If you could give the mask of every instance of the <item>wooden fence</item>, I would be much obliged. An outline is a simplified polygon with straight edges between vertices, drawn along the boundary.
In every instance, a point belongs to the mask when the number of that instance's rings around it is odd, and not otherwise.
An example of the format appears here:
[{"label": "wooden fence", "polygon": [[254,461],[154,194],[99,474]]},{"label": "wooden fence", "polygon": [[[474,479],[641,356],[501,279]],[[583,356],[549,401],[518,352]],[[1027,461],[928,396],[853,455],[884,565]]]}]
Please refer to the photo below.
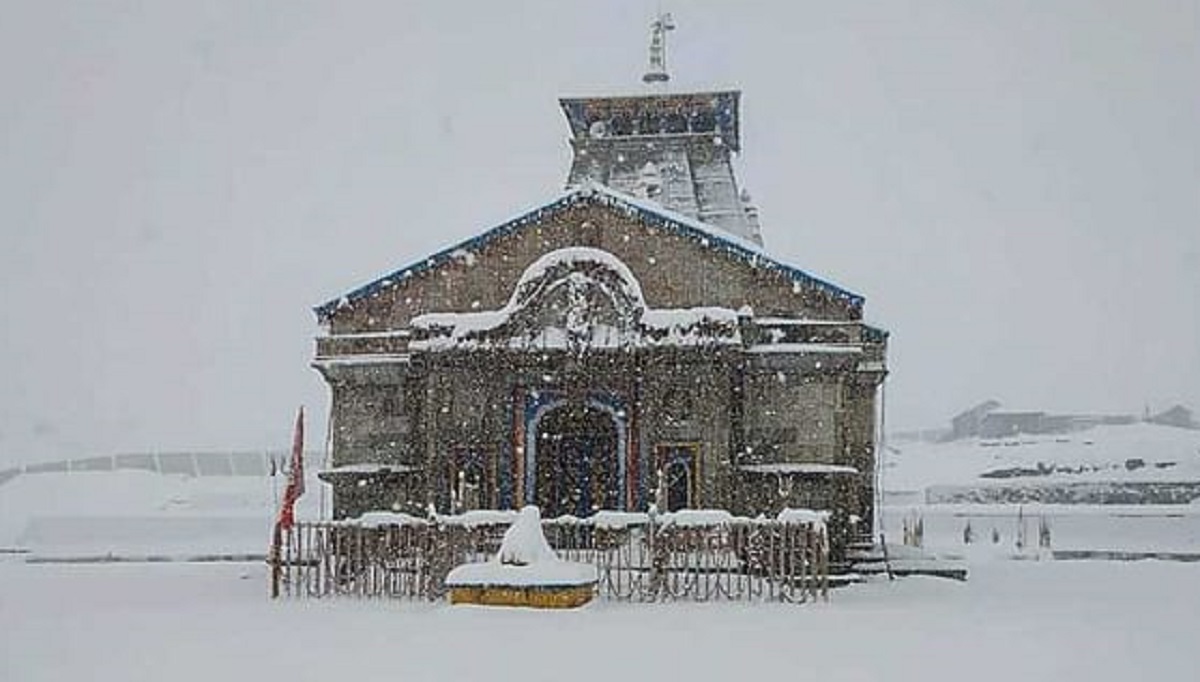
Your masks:
[{"label": "wooden fence", "polygon": [[[652,520],[611,527],[593,525],[585,520],[550,520],[542,523],[548,541],[562,559],[596,566],[599,598],[636,602],[673,601],[772,601],[798,603],[828,596],[828,551],[823,527],[818,524],[743,519],[706,525],[661,524]],[[458,564],[489,560],[497,551],[508,524],[467,525],[432,521],[385,525],[338,522],[299,523],[281,536],[278,558],[271,557],[271,596],[318,598],[341,596],[435,600],[445,596],[445,576]]]}]

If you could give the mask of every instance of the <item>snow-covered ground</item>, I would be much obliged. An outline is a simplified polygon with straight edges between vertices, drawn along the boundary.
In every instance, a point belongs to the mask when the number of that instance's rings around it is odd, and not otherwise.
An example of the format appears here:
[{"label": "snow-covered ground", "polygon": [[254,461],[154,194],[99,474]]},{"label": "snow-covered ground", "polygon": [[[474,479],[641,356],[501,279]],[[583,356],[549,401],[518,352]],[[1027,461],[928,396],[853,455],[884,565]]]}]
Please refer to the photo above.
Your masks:
[{"label": "snow-covered ground", "polygon": [[[270,601],[263,563],[139,563],[33,564],[25,558],[150,555],[180,559],[199,554],[262,553],[277,493],[267,477],[191,477],[132,471],[25,474],[0,486],[0,548],[29,550],[29,554],[0,554],[0,680],[203,680],[281,676],[291,679],[518,680],[805,678],[837,680],[1079,680],[1194,679],[1200,663],[1193,636],[1200,626],[1200,564],[1168,561],[1055,561],[1033,548],[1042,518],[1052,527],[1053,548],[1200,553],[1200,505],[990,505],[926,504],[927,486],[974,484],[980,473],[998,468],[1085,467],[1084,473],[1037,474],[1036,478],[1159,475],[1196,479],[1196,434],[1134,427],[1108,435],[1101,429],[1060,439],[1024,439],[1016,445],[904,445],[889,455],[885,480],[891,493],[883,514],[891,541],[900,541],[904,522],[922,521],[926,551],[964,558],[971,571],[967,583],[931,578],[881,579],[832,591],[829,603],[794,605],[669,604],[637,605],[597,602],[577,611],[551,612],[384,601]],[[321,483],[311,478],[299,515],[318,515]],[[1017,551],[1018,518],[1027,525],[1027,548]],[[1147,467],[1125,467],[1130,458],[1143,458]],[[976,542],[961,541],[969,522]]]},{"label": "snow-covered ground", "polygon": [[[890,541],[901,541],[905,524],[922,523],[926,549],[974,558],[1028,554],[1037,546],[1039,525],[1044,520],[1050,529],[1052,549],[1115,552],[1164,552],[1200,554],[1200,503],[1182,504],[1062,504],[1028,503],[953,504],[937,503],[946,491],[997,488],[1026,489],[1039,486],[1154,484],[1196,485],[1200,480],[1200,431],[1148,424],[1110,425],[1062,435],[1024,435],[998,440],[972,438],[945,443],[894,441],[884,456],[884,525]],[[964,533],[969,525],[974,536],[972,547],[964,544]],[[1019,552],[1016,546],[1023,526],[1025,545]]]},{"label": "snow-covered ground", "polygon": [[[37,557],[153,556],[175,558],[220,554],[265,553],[275,508],[287,480],[281,476],[193,476],[134,470],[113,471],[36,473],[21,475],[0,486],[0,550],[27,550]],[[322,483],[314,477],[307,478],[308,494],[299,500],[297,513],[302,519],[319,516]]]},{"label": "snow-covered ground", "polygon": [[[924,546],[932,550],[960,554],[1009,555],[1018,554],[1016,544],[1023,524],[1026,541],[1026,555],[1037,547],[1039,526],[1043,518],[1050,528],[1052,548],[1056,550],[1134,552],[1200,553],[1200,505],[955,505],[893,505],[885,508],[884,523],[889,542],[900,542],[905,521],[911,525],[919,519],[924,529]],[[973,548],[966,546],[962,538],[968,524],[974,536]]]},{"label": "snow-covered ground", "polygon": [[174,680],[178,682],[283,678],[290,680],[475,680],[504,681],[648,679],[671,680],[789,679],[919,681],[957,680],[992,681],[1194,679],[1200,660],[1194,637],[1200,622],[1200,586],[1195,565],[1164,562],[987,562],[977,565],[968,583],[926,578],[882,580],[835,591],[828,603],[803,605],[626,604],[596,603],[576,611],[556,612],[373,601],[268,601],[264,566],[257,564],[32,565],[0,561],[0,679],[27,682],[43,680]]}]

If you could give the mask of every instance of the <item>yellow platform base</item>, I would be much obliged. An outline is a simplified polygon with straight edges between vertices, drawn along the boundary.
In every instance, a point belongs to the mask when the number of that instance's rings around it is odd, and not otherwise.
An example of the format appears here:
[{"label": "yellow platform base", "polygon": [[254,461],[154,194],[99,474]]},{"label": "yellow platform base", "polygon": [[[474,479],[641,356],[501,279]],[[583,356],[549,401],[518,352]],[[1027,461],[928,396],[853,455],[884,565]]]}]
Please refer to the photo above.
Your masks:
[{"label": "yellow platform base", "polygon": [[503,587],[495,586],[481,587],[477,586],[455,587],[450,588],[450,604],[468,604],[553,609],[576,608],[591,601],[595,591],[593,585],[574,586]]}]

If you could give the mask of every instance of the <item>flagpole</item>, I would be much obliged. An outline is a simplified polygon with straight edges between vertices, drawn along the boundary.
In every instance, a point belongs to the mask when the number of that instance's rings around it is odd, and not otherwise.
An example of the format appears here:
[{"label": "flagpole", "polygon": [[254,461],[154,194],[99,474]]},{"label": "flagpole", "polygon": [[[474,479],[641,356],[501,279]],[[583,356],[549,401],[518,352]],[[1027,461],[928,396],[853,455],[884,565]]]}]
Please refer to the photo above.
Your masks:
[{"label": "flagpole", "polygon": [[297,414],[291,450],[291,467],[288,473],[288,481],[282,504],[279,506],[273,529],[270,554],[272,567],[271,576],[271,598],[279,597],[279,585],[281,578],[281,553],[284,530],[290,532],[295,524],[295,503],[305,491],[303,456],[304,428],[304,407],[300,406]]}]

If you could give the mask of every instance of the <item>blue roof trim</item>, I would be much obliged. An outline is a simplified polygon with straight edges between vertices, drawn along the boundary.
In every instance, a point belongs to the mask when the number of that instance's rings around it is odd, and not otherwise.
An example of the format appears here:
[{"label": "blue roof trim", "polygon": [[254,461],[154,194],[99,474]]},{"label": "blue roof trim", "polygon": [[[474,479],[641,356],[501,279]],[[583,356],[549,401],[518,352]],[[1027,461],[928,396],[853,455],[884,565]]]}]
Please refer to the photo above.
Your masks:
[{"label": "blue roof trim", "polygon": [[339,308],[351,305],[455,259],[457,254],[479,248],[498,238],[514,233],[530,223],[540,222],[545,216],[585,202],[593,202],[622,210],[646,223],[692,239],[710,248],[715,248],[757,267],[763,267],[781,273],[793,281],[809,285],[859,308],[864,304],[864,298],[797,268],[775,260],[754,247],[738,243],[737,237],[718,234],[720,228],[711,228],[667,209],[655,209],[642,205],[635,199],[600,185],[589,185],[570,191],[561,197],[469,239],[459,242],[417,262],[391,272],[344,295],[313,308],[320,322],[328,322]]}]

